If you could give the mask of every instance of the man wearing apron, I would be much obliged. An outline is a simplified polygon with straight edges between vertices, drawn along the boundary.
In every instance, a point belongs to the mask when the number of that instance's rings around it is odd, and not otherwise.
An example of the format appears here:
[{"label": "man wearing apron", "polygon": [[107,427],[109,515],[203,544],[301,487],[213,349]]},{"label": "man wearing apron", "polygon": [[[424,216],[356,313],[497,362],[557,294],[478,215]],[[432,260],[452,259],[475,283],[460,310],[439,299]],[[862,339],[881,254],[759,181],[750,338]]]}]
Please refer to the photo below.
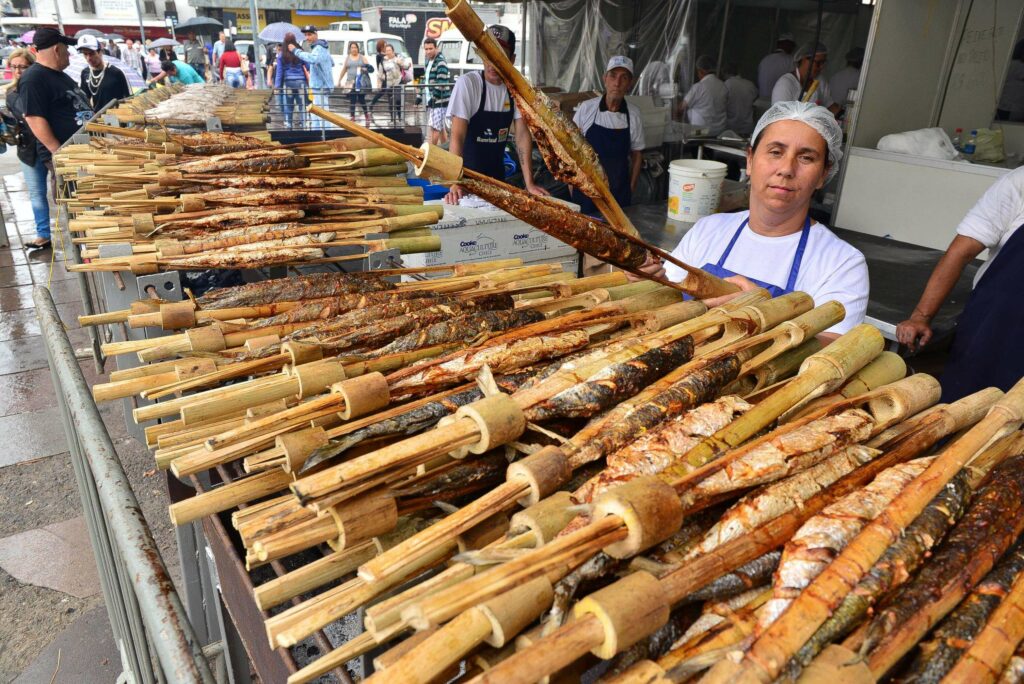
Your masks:
[{"label": "man wearing apron", "polygon": [[[505,150],[510,131],[514,131],[514,137],[526,190],[534,194],[547,195],[547,191],[534,184],[531,159],[532,141],[529,129],[517,110],[507,88],[492,65],[483,59],[484,69],[480,72],[469,72],[456,81],[448,104],[447,115],[451,120],[449,151],[463,158],[465,167],[502,181],[505,179]],[[511,62],[515,60],[515,34],[505,26],[492,25],[488,29],[505,51]],[[460,186],[454,186],[445,198],[445,203],[456,204],[464,194]]]},{"label": "man wearing apron", "polygon": [[[799,290],[810,295],[818,306],[835,299],[847,310],[845,319],[818,336],[826,344],[864,320],[869,288],[867,265],[861,253],[808,215],[813,193],[825,184],[836,171],[841,155],[842,133],[832,114],[823,107],[803,102],[782,102],[774,104],[761,118],[752,134],[752,146],[747,153],[747,172],[751,179],[749,212],[715,214],[697,221],[672,253],[686,263],[703,264],[702,269],[739,285],[743,291],[763,286],[775,296]],[[681,282],[687,273],[669,263],[663,267],[667,278]],[[658,264],[644,270],[658,272]],[[722,300],[710,300],[712,306]]]},{"label": "man wearing apron", "polygon": [[952,349],[941,379],[943,402],[951,402],[991,385],[1006,391],[1024,375],[1024,344],[1024,308],[1018,298],[1024,290],[1024,183],[1024,166],[1007,174],[990,187],[957,227],[957,234],[933,271],[919,302],[909,318],[897,327],[897,340],[912,349],[919,349],[931,340],[930,320],[937,313],[961,275],[964,267],[985,249],[989,249],[989,258],[975,277],[973,291],[958,321]]},{"label": "man wearing apron", "polygon": [[[579,105],[573,120],[595,151],[608,178],[610,190],[620,206],[625,207],[630,205],[641,167],[642,154],[645,144],[642,119],[638,111],[630,109],[625,99],[633,84],[633,61],[627,57],[614,55],[609,61],[604,75],[605,95],[586,101]],[[597,209],[590,198],[573,188],[572,200],[580,205],[583,213],[597,215]]]}]

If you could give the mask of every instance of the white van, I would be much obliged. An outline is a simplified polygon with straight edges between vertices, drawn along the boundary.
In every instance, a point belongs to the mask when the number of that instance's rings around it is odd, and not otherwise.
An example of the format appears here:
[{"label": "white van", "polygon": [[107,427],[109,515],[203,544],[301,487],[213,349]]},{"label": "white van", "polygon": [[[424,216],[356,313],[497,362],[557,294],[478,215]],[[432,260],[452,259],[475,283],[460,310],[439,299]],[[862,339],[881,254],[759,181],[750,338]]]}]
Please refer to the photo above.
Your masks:
[{"label": "white van", "polygon": [[339,22],[334,22],[329,24],[326,30],[329,31],[358,31],[367,32],[371,30],[369,23],[370,22],[358,20],[347,20]]},{"label": "white van", "polygon": [[348,47],[351,42],[359,43],[361,54],[366,55],[375,72],[371,75],[374,89],[379,87],[379,76],[376,72],[375,58],[377,41],[382,38],[395,48],[396,53],[405,55],[409,54],[402,37],[394,34],[366,31],[322,31],[318,33],[318,38],[327,42],[333,61],[332,74],[336,85],[342,73],[344,63],[348,53]]}]

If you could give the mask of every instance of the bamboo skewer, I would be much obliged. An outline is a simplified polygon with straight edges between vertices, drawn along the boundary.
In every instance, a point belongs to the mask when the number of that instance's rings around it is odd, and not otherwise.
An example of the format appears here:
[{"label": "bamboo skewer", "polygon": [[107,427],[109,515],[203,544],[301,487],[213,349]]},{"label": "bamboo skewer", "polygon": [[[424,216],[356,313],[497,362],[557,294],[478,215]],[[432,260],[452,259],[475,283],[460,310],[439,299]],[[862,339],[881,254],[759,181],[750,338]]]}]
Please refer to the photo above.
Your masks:
[{"label": "bamboo skewer", "polygon": [[[620,266],[636,275],[696,296],[711,297],[738,292],[738,287],[680,261],[672,255],[642,240],[631,233],[612,229],[622,239],[645,249],[649,252],[684,269],[692,276],[694,281],[688,285],[681,285],[620,264]],[[360,126],[315,105],[310,105],[308,111],[340,127],[374,142],[381,146],[401,154],[414,163],[421,164],[424,160],[423,154],[420,150],[400,144],[380,134]],[[498,188],[507,193],[515,195],[522,191],[468,169],[464,169],[460,172],[467,178]],[[563,211],[564,207],[544,198],[534,198],[534,201],[545,203]],[[543,224],[536,226],[544,231]],[[579,246],[586,252],[585,246]]]}]

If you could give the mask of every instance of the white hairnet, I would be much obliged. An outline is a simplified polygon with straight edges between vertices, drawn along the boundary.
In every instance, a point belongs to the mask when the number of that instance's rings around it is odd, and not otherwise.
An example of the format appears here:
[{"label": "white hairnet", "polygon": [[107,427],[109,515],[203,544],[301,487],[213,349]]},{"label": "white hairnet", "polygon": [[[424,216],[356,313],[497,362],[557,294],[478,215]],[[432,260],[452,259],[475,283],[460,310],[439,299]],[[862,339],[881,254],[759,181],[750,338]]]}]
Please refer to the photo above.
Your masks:
[{"label": "white hairnet", "polygon": [[822,43],[807,42],[803,44],[797,49],[793,55],[793,61],[795,65],[801,60],[805,58],[812,58],[818,54],[828,54],[827,47]]},{"label": "white hairnet", "polygon": [[760,135],[769,125],[779,121],[788,120],[799,121],[813,128],[825,141],[827,146],[829,168],[826,182],[832,179],[838,169],[838,165],[842,157],[843,132],[831,111],[821,106],[811,103],[795,101],[781,101],[772,105],[760,118],[751,136],[751,143],[754,147]]}]

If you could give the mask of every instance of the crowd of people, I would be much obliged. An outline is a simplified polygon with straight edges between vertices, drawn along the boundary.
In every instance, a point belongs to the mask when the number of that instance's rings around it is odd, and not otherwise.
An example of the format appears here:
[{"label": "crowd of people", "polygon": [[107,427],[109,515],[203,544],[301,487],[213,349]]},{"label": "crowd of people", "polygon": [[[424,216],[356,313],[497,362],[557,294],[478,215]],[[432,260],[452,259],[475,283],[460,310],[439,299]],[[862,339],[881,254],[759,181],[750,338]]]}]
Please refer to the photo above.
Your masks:
[{"label": "crowd of people", "polygon": [[729,129],[743,138],[749,136],[754,128],[754,112],[759,109],[763,111],[776,102],[805,101],[824,107],[834,114],[840,114],[850,90],[856,89],[864,56],[863,48],[855,48],[846,53],[846,65],[829,79],[820,77],[829,58],[826,45],[807,43],[798,48],[791,34],[781,34],[774,51],[762,59],[757,68],[757,83],[744,78],[735,64],[727,64],[721,69],[709,55],[698,56],[695,64],[696,78],[677,110],[690,123],[707,129],[710,135],[716,136]]}]

